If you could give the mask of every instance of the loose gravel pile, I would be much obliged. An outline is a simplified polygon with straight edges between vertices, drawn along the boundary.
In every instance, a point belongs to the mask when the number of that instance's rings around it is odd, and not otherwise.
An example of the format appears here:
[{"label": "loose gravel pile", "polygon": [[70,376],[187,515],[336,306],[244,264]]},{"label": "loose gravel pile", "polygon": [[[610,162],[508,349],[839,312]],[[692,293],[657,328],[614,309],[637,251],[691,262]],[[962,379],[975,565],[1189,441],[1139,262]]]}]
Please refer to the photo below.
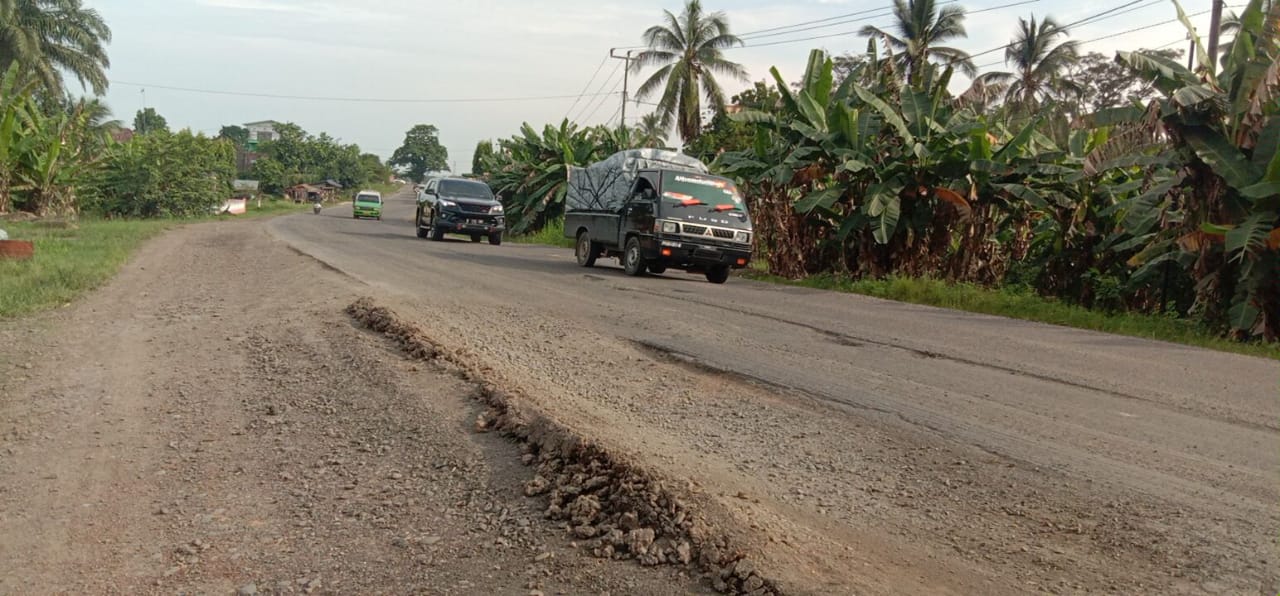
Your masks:
[{"label": "loose gravel pile", "polygon": [[626,462],[581,435],[529,407],[519,397],[486,382],[480,373],[387,309],[376,305],[371,298],[362,298],[349,306],[346,312],[366,327],[388,337],[411,358],[435,361],[453,368],[461,377],[476,384],[475,396],[488,407],[474,423],[477,432],[498,432],[521,444],[523,464],[535,467],[536,475],[523,487],[526,497],[546,497],[546,517],[563,523],[566,529],[598,558],[632,560],[644,566],[673,565],[697,567],[718,592],[759,596],[779,594],[777,586],[759,573],[755,564],[695,512],[676,490],[647,471]]}]

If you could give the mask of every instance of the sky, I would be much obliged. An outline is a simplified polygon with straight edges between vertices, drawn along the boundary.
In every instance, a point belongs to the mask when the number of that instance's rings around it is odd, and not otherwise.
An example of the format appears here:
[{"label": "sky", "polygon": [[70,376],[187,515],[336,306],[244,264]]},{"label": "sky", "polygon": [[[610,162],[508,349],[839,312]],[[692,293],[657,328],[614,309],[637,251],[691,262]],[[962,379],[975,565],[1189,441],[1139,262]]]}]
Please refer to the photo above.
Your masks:
[{"label": "sky", "polygon": [[[153,107],[174,127],[216,134],[222,125],[267,120],[295,122],[311,133],[323,132],[386,158],[402,143],[405,131],[420,122],[437,126],[455,172],[468,172],[476,142],[513,136],[525,121],[539,129],[569,116],[584,124],[619,122],[622,60],[607,59],[610,49],[639,46],[644,29],[660,21],[664,8],[679,14],[682,0],[85,0],[84,4],[99,11],[112,29],[107,103],[127,126],[141,106]],[[744,65],[752,80],[769,79],[769,68],[776,65],[788,81],[800,78],[810,48],[822,48],[834,53],[866,51],[866,39],[855,34],[865,24],[888,26],[887,0],[704,0],[704,8],[726,12],[733,33],[763,32],[746,37],[748,46],[726,52],[729,58]],[[958,0],[971,14],[965,22],[969,37],[952,45],[975,54],[1009,43],[1020,17],[1049,15],[1066,24],[1134,1],[1031,0],[1018,6],[1005,6],[1019,0]],[[1071,30],[1076,40],[1115,36],[1084,45],[1084,51],[1169,47],[1186,48],[1185,27],[1175,22],[1130,33],[1126,31],[1177,18],[1172,0],[1144,0],[1109,17]],[[1002,50],[974,59],[985,70],[1001,69]],[[627,121],[632,124],[653,107],[629,103]],[[746,88],[751,82],[721,80],[728,92]],[[1189,14],[1207,10],[1209,1],[1186,5]],[[1201,31],[1207,30],[1208,14],[1191,17]],[[649,75],[631,76],[632,91]],[[793,29],[774,28],[827,19]]]}]

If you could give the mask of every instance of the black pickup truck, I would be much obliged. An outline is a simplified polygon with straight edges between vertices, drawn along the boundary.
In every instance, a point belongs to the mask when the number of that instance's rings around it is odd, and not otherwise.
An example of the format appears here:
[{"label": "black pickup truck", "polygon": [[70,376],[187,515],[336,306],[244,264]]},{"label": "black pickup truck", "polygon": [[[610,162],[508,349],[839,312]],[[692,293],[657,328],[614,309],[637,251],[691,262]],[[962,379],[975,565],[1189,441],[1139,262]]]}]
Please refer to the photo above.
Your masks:
[{"label": "black pickup truck", "polygon": [[706,173],[706,166],[687,156],[659,150],[630,150],[588,167],[572,169],[566,199],[565,236],[574,239],[578,265],[591,268],[599,257],[618,257],[628,275],[661,274],[669,268],[704,274],[711,283],[725,283],[731,269],[748,266],[752,251],[752,224],[745,204],[733,181]]}]

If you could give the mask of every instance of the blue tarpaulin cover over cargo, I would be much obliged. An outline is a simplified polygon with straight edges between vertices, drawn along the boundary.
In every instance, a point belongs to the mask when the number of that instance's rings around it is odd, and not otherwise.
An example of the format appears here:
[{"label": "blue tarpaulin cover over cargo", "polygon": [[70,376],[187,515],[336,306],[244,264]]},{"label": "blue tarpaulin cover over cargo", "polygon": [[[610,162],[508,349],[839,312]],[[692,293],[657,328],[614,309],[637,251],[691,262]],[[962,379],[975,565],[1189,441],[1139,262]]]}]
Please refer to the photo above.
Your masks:
[{"label": "blue tarpaulin cover over cargo", "polygon": [[568,170],[568,188],[566,194],[566,208],[570,211],[618,211],[625,202],[639,171],[647,169],[676,170],[705,174],[709,172],[707,166],[697,159],[677,152],[654,149],[634,149],[616,153],[604,160],[585,167],[570,166]]}]

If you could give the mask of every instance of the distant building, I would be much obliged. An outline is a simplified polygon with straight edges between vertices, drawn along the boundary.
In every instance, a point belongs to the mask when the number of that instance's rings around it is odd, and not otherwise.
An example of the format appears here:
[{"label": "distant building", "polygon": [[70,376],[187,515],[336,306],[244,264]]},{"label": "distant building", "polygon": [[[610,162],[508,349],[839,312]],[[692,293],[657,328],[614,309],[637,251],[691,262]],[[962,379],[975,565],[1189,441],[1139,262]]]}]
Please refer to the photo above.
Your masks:
[{"label": "distant building", "polygon": [[248,148],[251,152],[256,150],[259,142],[275,140],[278,136],[276,128],[280,123],[273,120],[251,122],[243,125],[249,132]]},{"label": "distant building", "polygon": [[246,174],[250,172],[254,163],[262,156],[259,153],[236,146],[236,161],[237,171],[242,174]]},{"label": "distant building", "polygon": [[111,135],[114,140],[119,143],[125,143],[130,141],[134,136],[134,131],[129,128],[121,127],[111,131]]}]

